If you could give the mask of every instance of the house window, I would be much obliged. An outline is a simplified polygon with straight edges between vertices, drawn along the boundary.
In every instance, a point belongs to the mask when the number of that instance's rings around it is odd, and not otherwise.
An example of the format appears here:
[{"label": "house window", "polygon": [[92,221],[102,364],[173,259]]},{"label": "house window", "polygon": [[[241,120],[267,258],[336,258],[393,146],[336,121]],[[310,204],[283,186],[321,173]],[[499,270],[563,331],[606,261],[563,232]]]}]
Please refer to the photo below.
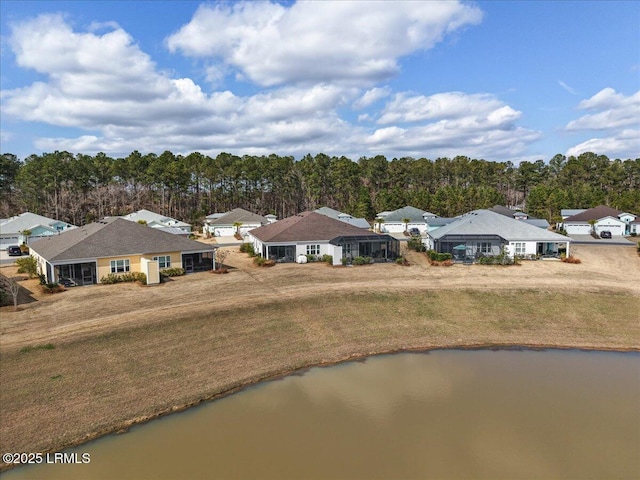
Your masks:
[{"label": "house window", "polygon": [[478,253],[484,253],[488,254],[491,253],[491,243],[489,242],[478,242],[477,245],[477,249],[476,249]]},{"label": "house window", "polygon": [[130,264],[129,259],[122,259],[120,260],[112,260],[110,261],[111,273],[122,273],[129,272],[130,270]]},{"label": "house window", "polygon": [[521,242],[516,242],[515,245],[515,255],[516,255],[520,256],[525,254],[525,243]]},{"label": "house window", "polygon": [[307,255],[319,255],[320,253],[320,245],[306,245]]},{"label": "house window", "polygon": [[169,268],[171,267],[171,258],[168,254],[167,256],[159,256],[153,257],[153,261],[158,261],[159,267],[160,269]]}]

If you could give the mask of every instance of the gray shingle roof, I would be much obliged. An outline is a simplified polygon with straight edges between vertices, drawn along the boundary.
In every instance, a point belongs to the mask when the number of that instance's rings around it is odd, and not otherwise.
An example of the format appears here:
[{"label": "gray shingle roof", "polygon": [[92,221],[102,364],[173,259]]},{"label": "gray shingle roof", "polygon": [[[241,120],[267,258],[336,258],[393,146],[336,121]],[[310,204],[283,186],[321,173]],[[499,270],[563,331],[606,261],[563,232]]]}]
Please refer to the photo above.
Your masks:
[{"label": "gray shingle roof", "polygon": [[447,235],[497,235],[508,241],[533,241],[566,242],[571,240],[568,237],[537,227],[520,220],[516,220],[489,210],[476,210],[463,215],[456,221],[441,227],[430,234],[432,238],[439,239]]},{"label": "gray shingle roof", "polygon": [[100,258],[127,255],[160,253],[165,252],[192,252],[213,251],[215,247],[188,239],[153,228],[120,218],[111,218],[89,224],[83,227],[63,232],[57,235],[32,242],[29,247],[39,255],[51,262],[77,259]]},{"label": "gray shingle roof", "polygon": [[393,211],[384,217],[385,223],[389,223],[402,222],[402,220],[406,218],[410,219],[410,223],[421,223],[425,221],[423,216],[426,212],[411,206],[407,206]]},{"label": "gray shingle roof", "polygon": [[[51,225],[57,222],[56,220],[29,212],[25,212],[21,214],[7,219],[0,224],[0,233],[18,233],[22,231],[36,227],[40,225],[49,228],[55,232],[55,228],[51,228]],[[73,225],[60,221],[60,223],[64,223],[67,225],[72,226]]]},{"label": "gray shingle roof", "polygon": [[322,207],[315,210],[315,212],[346,223],[362,228],[369,229],[371,226],[366,219],[352,216],[328,207]]},{"label": "gray shingle roof", "polygon": [[167,226],[176,227],[191,227],[188,223],[150,211],[145,209],[138,210],[139,211],[123,216],[124,219],[136,222],[142,220],[148,223],[156,222]]},{"label": "gray shingle roof", "polygon": [[372,232],[365,232],[360,228],[315,212],[308,211],[281,220],[275,223],[256,228],[250,231],[249,235],[253,236],[264,242],[272,243],[278,242],[329,241],[336,237],[343,236],[355,236],[370,235]]},{"label": "gray shingle roof", "polygon": [[598,220],[605,217],[610,216],[616,218],[623,212],[613,208],[603,205],[601,205],[596,207],[586,210],[580,213],[564,219],[564,223],[573,222],[587,222],[590,220]]},{"label": "gray shingle roof", "polygon": [[210,220],[206,223],[216,226],[231,226],[235,223],[238,222],[246,224],[265,224],[269,223],[267,218],[240,208],[236,208],[215,219]]}]

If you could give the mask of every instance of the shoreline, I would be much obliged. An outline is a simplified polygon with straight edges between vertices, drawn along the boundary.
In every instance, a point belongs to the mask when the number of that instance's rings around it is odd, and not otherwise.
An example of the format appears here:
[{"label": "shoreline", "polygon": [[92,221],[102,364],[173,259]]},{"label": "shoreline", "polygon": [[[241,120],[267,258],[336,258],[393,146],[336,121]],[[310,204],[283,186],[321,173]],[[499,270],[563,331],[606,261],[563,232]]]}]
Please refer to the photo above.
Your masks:
[{"label": "shoreline", "polygon": [[[329,368],[343,363],[364,361],[370,357],[409,353],[418,354],[444,350],[479,351],[485,350],[498,351],[502,350],[521,351],[538,351],[555,350],[589,352],[618,353],[640,353],[640,348],[587,346],[571,345],[531,344],[505,344],[491,343],[481,344],[469,344],[443,345],[419,347],[409,347],[363,353],[355,353],[345,357],[273,372],[252,379],[211,395],[206,395],[192,401],[160,410],[154,413],[130,419],[99,431],[87,433],[84,437],[41,452],[42,454],[53,453],[77,447],[110,435],[119,435],[128,433],[130,429],[169,415],[183,412],[206,403],[228,397],[245,389],[263,383],[277,380],[293,375],[298,375],[314,368]],[[0,472],[20,468],[20,464],[7,464],[1,463]]]}]

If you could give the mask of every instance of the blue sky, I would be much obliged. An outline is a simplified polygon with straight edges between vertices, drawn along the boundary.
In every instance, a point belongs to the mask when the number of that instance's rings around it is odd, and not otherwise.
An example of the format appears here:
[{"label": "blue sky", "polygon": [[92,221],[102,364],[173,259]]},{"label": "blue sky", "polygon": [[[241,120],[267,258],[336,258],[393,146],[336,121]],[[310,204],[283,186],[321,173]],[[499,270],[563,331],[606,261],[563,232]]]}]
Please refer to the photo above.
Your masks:
[{"label": "blue sky", "polygon": [[277,2],[105,1],[4,1],[0,2],[0,90],[0,139],[2,152],[25,156],[58,150],[89,154],[103,152],[115,157],[128,155],[131,151],[188,153],[197,151],[214,156],[219,153],[301,155],[323,153],[353,158],[376,155],[436,158],[460,155],[497,161],[548,160],[556,154],[577,155],[587,150],[621,159],[640,157],[640,1],[595,1],[365,2]]}]

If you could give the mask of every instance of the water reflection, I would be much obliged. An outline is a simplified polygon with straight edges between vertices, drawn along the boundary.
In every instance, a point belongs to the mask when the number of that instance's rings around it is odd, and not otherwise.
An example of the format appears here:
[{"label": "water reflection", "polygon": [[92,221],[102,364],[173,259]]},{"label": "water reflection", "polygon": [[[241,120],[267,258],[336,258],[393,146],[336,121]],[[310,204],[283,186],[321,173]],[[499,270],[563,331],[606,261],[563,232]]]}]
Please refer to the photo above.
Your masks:
[{"label": "water reflection", "polygon": [[129,434],[101,439],[74,451],[91,453],[91,464],[26,468],[8,473],[6,480],[28,478],[66,479],[157,478],[293,478],[298,479],[331,478],[365,479],[386,478],[638,478],[640,474],[638,455],[640,448],[640,355],[568,351],[438,351],[427,354],[404,354],[371,358],[366,361],[313,369],[300,376],[293,376],[252,388],[222,400],[134,428]]}]

